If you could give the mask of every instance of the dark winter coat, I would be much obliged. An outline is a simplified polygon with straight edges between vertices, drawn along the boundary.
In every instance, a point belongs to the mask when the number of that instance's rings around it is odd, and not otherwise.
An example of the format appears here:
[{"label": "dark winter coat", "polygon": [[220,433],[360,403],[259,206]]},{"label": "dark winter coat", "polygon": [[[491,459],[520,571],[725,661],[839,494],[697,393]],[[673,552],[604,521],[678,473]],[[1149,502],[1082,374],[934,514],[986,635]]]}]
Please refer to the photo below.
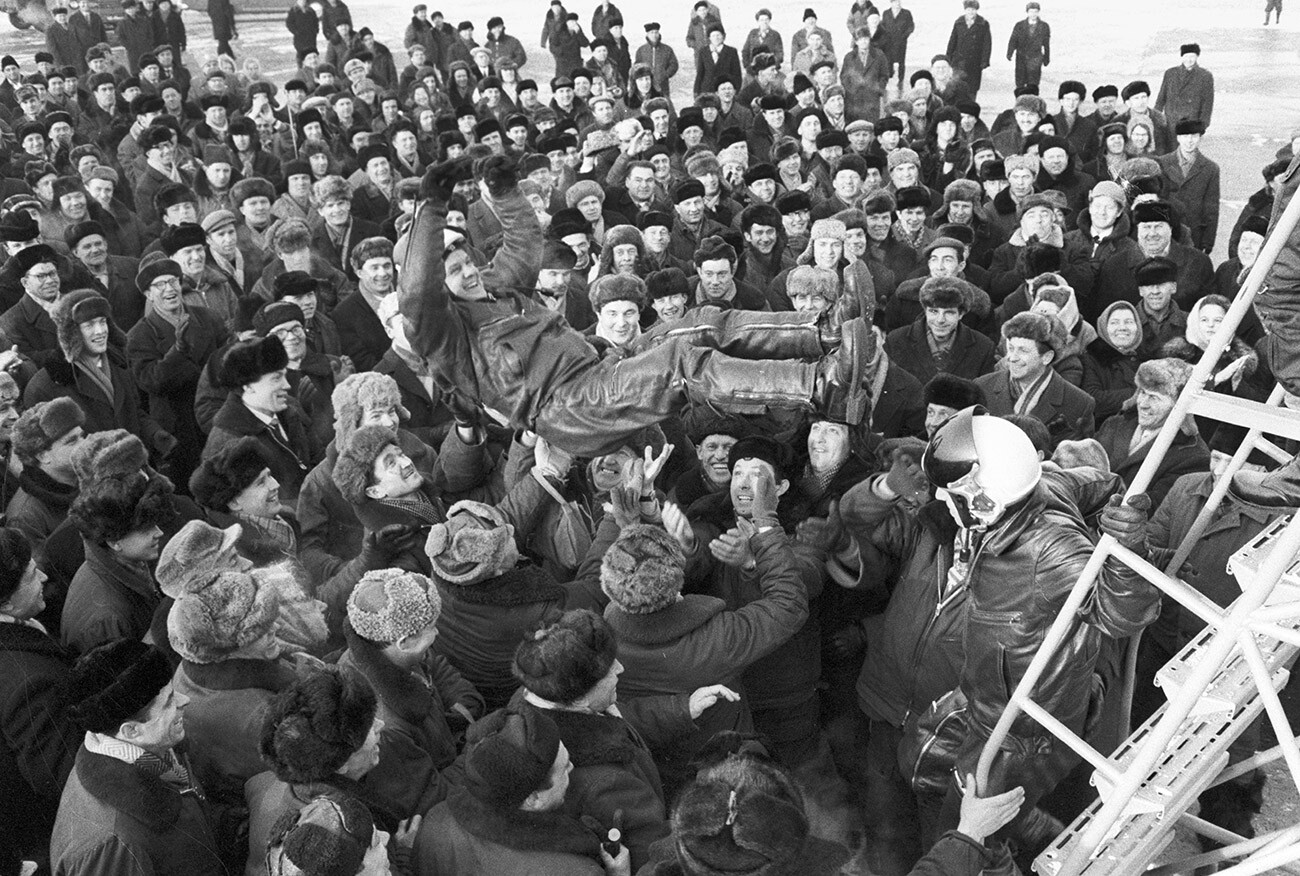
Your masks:
[{"label": "dark winter coat", "polygon": [[[885,349],[893,365],[905,369],[923,385],[939,372],[930,349],[925,317],[923,316],[911,324],[891,331],[887,337]],[[971,380],[992,372],[996,364],[995,345],[988,337],[964,324],[959,323],[944,371],[955,376]]]},{"label": "dark winter coat", "polygon": [[1136,353],[1124,354],[1099,336],[1088,345],[1083,356],[1084,373],[1081,388],[1096,401],[1095,416],[1097,421],[1103,423],[1120,411],[1121,407],[1135,392],[1136,371],[1142,361]]},{"label": "dark winter coat", "polygon": [[903,368],[889,362],[886,354],[881,361],[881,367],[887,367],[885,379],[879,396],[873,404],[870,421],[872,432],[891,438],[906,436],[921,436],[925,435],[924,424],[926,410],[923,398],[923,387],[919,380]]},{"label": "dark winter coat", "polygon": [[453,763],[457,753],[457,738],[447,719],[456,703],[465,707],[476,719],[484,713],[484,701],[477,691],[440,655],[430,651],[423,660],[419,675],[397,666],[382,654],[382,646],[364,639],[345,620],[344,631],[349,648],[338,661],[340,668],[364,678],[375,692],[385,724],[381,737],[382,760],[364,778],[361,784],[404,819],[427,811],[446,797],[448,784],[441,772]]},{"label": "dark winter coat", "polygon": [[64,606],[61,627],[63,644],[78,654],[83,654],[100,644],[122,638],[142,639],[149,630],[153,614],[159,603],[161,595],[148,568],[120,563],[105,546],[86,541],[86,560],[73,577]]},{"label": "dark winter coat", "polygon": [[1199,119],[1208,128],[1211,122],[1214,104],[1215,88],[1213,74],[1198,65],[1188,70],[1180,64],[1166,70],[1154,104],[1156,110],[1164,113],[1171,123],[1187,119]]},{"label": "dark winter coat", "polygon": [[6,828],[0,834],[0,862],[30,858],[46,851],[61,795],[83,734],[66,712],[62,687],[68,682],[73,656],[48,634],[27,624],[6,622],[0,625],[0,813]]},{"label": "dark winter coat", "polygon": [[320,24],[315,12],[309,4],[301,8],[296,3],[288,9],[285,21],[286,28],[291,32],[294,49],[300,55],[317,49],[317,36],[319,32]]},{"label": "dark winter coat", "polygon": [[968,27],[964,16],[959,16],[954,22],[948,43],[946,54],[953,67],[957,71],[977,76],[990,65],[992,46],[991,32],[988,21],[980,15],[976,15],[973,24]]},{"label": "dark winter coat", "polygon": [[852,119],[871,119],[879,116],[886,83],[892,74],[891,62],[886,53],[873,43],[869,46],[866,58],[862,58],[859,52],[855,49],[844,56],[840,71],[840,83],[845,89],[845,115]]},{"label": "dark winter coat", "polygon": [[342,300],[333,312],[332,317],[338,329],[340,343],[343,353],[351,359],[358,372],[372,370],[390,347],[391,342],[379,318],[362,293],[358,289]]},{"label": "dark winter coat", "polygon": [[[619,680],[619,694],[624,701],[668,695],[686,697],[700,686],[719,683],[734,687],[749,665],[773,652],[803,627],[808,615],[808,595],[785,533],[773,530],[756,535],[750,540],[757,562],[755,577],[762,595],[731,612],[719,597],[691,594],[662,610],[646,614],[629,614],[611,602],[604,614],[620,638],[619,658],[625,668]],[[688,764],[704,744],[719,730],[753,731],[752,715],[746,698],[737,703],[717,703],[695,722],[695,733],[680,737],[665,749],[655,751],[663,783],[670,790],[689,780]]]},{"label": "dark winter coat", "polygon": [[[1208,470],[1210,458],[1208,449],[1199,434],[1190,434],[1180,430],[1153,475],[1145,492],[1151,497],[1153,509],[1158,507],[1175,481],[1184,474]],[[1107,453],[1112,471],[1131,483],[1146,458],[1153,443],[1149,442],[1134,453],[1129,454],[1129,445],[1137,426],[1137,410],[1131,410],[1114,416],[1105,422],[1095,436]]]},{"label": "dark winter coat", "polygon": [[[1140,299],[1134,273],[1135,267],[1146,259],[1139,248],[1118,253],[1105,261],[1098,271],[1094,295],[1090,299],[1091,306],[1085,309],[1085,301],[1079,301],[1084,318],[1092,321],[1112,302],[1122,300],[1138,305]],[[1198,250],[1173,241],[1167,255],[1178,267],[1178,284],[1173,301],[1186,311],[1201,298],[1214,291],[1214,270],[1208,256]]]},{"label": "dark winter coat", "polygon": [[83,745],[76,754],[75,765],[64,792],[50,846],[51,870],[61,876],[226,876],[208,820],[208,807],[202,795],[191,789],[183,791],[116,758],[88,752]]},{"label": "dark winter coat", "polygon": [[[1031,414],[1048,426],[1054,448],[1061,440],[1075,440],[1093,436],[1095,429],[1094,415],[1095,403],[1087,393],[1065,381],[1059,374],[1053,371],[1045,388]],[[1004,371],[998,370],[979,378],[976,382],[984,393],[986,406],[990,412],[1001,417],[1015,412],[1014,401],[1011,395],[1009,375]]]},{"label": "dark winter coat", "polygon": [[204,459],[210,458],[227,445],[245,436],[255,437],[260,450],[268,461],[271,472],[280,485],[280,496],[283,503],[292,507],[296,504],[301,485],[310,467],[318,460],[305,424],[292,405],[278,415],[281,425],[288,439],[287,443],[244,405],[238,392],[231,393],[214,418],[202,455]]},{"label": "dark winter coat", "polygon": [[1220,208],[1220,166],[1199,152],[1185,176],[1179,163],[1178,150],[1156,158],[1160,166],[1166,185],[1166,196],[1179,207],[1182,219],[1191,232],[1191,242],[1193,246],[1206,252],[1212,251],[1217,235]]},{"label": "dark winter coat", "polygon": [[67,517],[69,507],[78,494],[78,487],[56,481],[36,466],[24,466],[19,476],[19,489],[10,500],[6,509],[6,525],[16,529],[25,536],[33,551],[33,557],[39,566],[43,566],[45,559],[44,550],[48,537]]},{"label": "dark winter coat", "polygon": [[517,809],[505,812],[489,807],[463,789],[454,788],[446,802],[441,803],[426,815],[413,850],[412,870],[425,876],[456,876],[469,873],[488,873],[494,876],[535,876],[542,873],[572,876],[603,876],[605,871],[599,860],[599,838],[595,832],[562,810],[547,812],[528,812]]},{"label": "dark winter coat", "polygon": [[718,81],[725,77],[729,78],[734,82],[740,82],[742,74],[739,55],[734,47],[726,45],[722,46],[715,61],[711,47],[706,45],[699,48],[696,52],[696,74],[694,88],[694,93],[698,94],[716,91]]},{"label": "dark winter coat", "polygon": [[[647,861],[651,843],[669,834],[665,796],[653,758],[646,743],[627,721],[614,715],[574,711],[543,710],[556,724],[573,764],[563,809],[575,818],[592,817],[604,828],[615,825],[616,813],[621,813],[622,842],[630,849],[633,872]],[[518,709],[542,711],[521,697]]]}]

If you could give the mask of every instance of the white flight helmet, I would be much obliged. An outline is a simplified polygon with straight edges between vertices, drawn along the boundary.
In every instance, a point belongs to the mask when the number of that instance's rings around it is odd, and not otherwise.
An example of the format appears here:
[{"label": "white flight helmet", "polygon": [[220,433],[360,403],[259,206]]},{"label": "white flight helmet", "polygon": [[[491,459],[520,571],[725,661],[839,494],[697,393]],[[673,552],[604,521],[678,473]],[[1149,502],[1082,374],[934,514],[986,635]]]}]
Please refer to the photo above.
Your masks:
[{"label": "white flight helmet", "polygon": [[955,519],[964,528],[987,528],[1002,517],[1007,508],[1031,493],[1041,477],[1041,469],[1037,453],[1029,437],[1013,423],[988,413],[982,406],[973,406],[958,412],[941,425],[928,444],[922,460],[922,469],[948,505]]}]

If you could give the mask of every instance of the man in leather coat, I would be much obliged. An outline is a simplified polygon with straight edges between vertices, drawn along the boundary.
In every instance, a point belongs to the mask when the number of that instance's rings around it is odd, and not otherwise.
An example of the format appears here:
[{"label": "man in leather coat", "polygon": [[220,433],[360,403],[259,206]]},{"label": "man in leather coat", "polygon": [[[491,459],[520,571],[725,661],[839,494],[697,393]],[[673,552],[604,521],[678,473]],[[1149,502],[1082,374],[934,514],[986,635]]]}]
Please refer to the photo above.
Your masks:
[{"label": "man in leather coat", "polygon": [[407,239],[400,286],[400,307],[414,352],[432,362],[457,419],[477,420],[479,405],[501,421],[532,430],[576,456],[592,457],[613,451],[640,429],[660,422],[694,397],[735,413],[763,413],[774,408],[819,409],[860,423],[868,415],[869,399],[860,365],[871,358],[872,335],[862,318],[838,308],[830,319],[813,315],[701,311],[682,322],[644,335],[627,358],[599,357],[592,345],[556,314],[526,299],[538,272],[543,237],[533,209],[518,191],[515,168],[507,157],[483,158],[476,170],[481,191],[503,225],[504,244],[480,273],[457,233],[445,227],[446,199],[437,187],[438,167],[425,179],[425,194],[433,196],[418,209]]}]

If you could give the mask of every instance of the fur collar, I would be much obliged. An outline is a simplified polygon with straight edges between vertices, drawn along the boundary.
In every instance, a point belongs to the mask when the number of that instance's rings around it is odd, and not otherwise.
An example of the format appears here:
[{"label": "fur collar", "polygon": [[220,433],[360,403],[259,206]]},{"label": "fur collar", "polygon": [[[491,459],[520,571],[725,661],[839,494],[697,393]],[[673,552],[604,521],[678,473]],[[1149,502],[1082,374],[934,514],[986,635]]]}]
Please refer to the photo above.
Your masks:
[{"label": "fur collar", "polygon": [[718,614],[726,610],[726,603],[719,598],[689,593],[672,605],[658,611],[645,614],[629,614],[612,602],[605,609],[605,617],[617,633],[620,640],[648,646],[670,643],[698,629]]},{"label": "fur collar", "polygon": [[[615,764],[622,765],[632,763],[640,749],[632,734],[631,728],[623,719],[604,714],[546,709],[546,714],[556,724],[575,767]],[[518,708],[542,711],[520,696]]]},{"label": "fur collar", "polygon": [[78,487],[57,481],[38,467],[25,465],[18,476],[20,488],[30,496],[51,511],[66,513],[68,509],[79,493]]},{"label": "fur collar", "polygon": [[286,689],[295,678],[293,670],[285,663],[278,660],[264,660],[237,658],[210,664],[199,664],[186,660],[182,661],[182,670],[196,686],[211,690],[228,691],[256,688],[276,692]]},{"label": "fur collar", "polygon": [[544,852],[573,854],[594,859],[599,859],[599,839],[595,832],[576,819],[560,811],[544,812],[529,812],[522,810],[502,812],[490,808],[464,789],[453,787],[447,799],[450,813],[460,827],[476,838],[523,852]]},{"label": "fur collar", "polygon": [[0,622],[0,652],[21,653],[50,658],[64,662],[70,667],[73,661],[73,655],[64,649],[61,644],[47,633],[29,625],[18,623]]},{"label": "fur collar", "polygon": [[455,602],[508,607],[545,602],[555,602],[564,599],[565,591],[546,570],[532,563],[526,563],[495,577],[470,586],[458,586],[438,579],[440,593]]},{"label": "fur collar", "polygon": [[385,708],[412,724],[421,723],[432,714],[441,714],[442,705],[436,688],[427,687],[412,673],[391,662],[382,652],[382,647],[358,635],[346,619],[343,626],[348,648],[341,663],[346,659],[368,681]]},{"label": "fur collar", "polygon": [[182,806],[181,794],[175,789],[168,786],[157,777],[136,770],[133,765],[114,758],[89,752],[83,745],[76,754],[74,770],[78,779],[89,794],[104,805],[132,817],[157,834],[173,828],[179,818]]}]

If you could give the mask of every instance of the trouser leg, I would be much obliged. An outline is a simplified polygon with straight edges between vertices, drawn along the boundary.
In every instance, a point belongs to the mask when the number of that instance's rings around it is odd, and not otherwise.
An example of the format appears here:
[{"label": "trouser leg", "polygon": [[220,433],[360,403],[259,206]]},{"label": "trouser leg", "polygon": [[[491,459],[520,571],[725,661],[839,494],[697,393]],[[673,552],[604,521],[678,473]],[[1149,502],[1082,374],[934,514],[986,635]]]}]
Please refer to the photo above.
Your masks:
[{"label": "trouser leg", "polygon": [[881,876],[905,876],[922,856],[920,812],[917,799],[898,767],[897,754],[901,736],[900,730],[883,721],[870,721],[866,748],[866,785],[861,790],[865,806],[867,837],[867,862],[872,873]]},{"label": "trouser leg", "polygon": [[762,414],[774,409],[809,408],[816,382],[816,365],[796,361],[738,359],[679,339],[669,339],[645,352],[602,368],[593,368],[555,387],[531,426],[547,440],[576,455],[589,458],[617,449],[627,437],[676,413],[689,399],[732,414]]},{"label": "trouser leg", "polygon": [[818,695],[814,690],[808,699],[796,705],[771,708],[753,708],[754,729],[770,744],[773,756],[786,767],[793,769],[813,758],[818,752],[820,734]]},{"label": "trouser leg", "polygon": [[791,312],[775,313],[735,310],[719,311],[710,308],[689,312],[681,322],[653,329],[637,341],[637,350],[649,349],[671,340],[686,342],[698,347],[710,348],[741,359],[776,359],[818,358],[823,355],[817,314]]}]

